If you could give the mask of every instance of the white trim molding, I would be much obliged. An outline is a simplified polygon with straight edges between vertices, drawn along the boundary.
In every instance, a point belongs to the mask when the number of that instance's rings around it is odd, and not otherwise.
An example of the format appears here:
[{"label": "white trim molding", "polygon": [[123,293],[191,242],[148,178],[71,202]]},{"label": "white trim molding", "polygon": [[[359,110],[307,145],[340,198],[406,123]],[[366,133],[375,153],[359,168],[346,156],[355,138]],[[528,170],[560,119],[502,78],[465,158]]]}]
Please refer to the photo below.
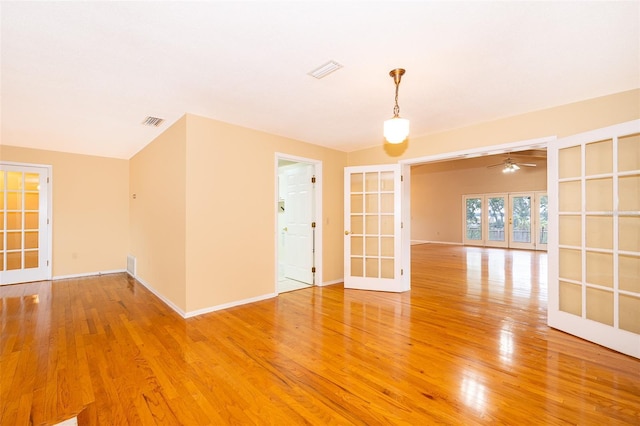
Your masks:
[{"label": "white trim molding", "polygon": [[167,298],[160,293],[154,288],[149,284],[140,278],[138,277],[134,277],[139,283],[157,297],[169,307],[179,314],[182,318],[186,318],[186,313],[180,308]]},{"label": "white trim molding", "polygon": [[197,310],[188,312],[182,316],[185,318],[185,319],[204,314],[226,309],[238,306],[256,302],[273,298],[277,297],[277,293],[269,293],[263,295],[245,299],[231,302]]},{"label": "white trim molding", "polygon": [[121,273],[125,273],[127,271],[124,269],[119,269],[115,270],[99,271],[85,273],[73,274],[55,276],[51,279],[55,281],[58,280],[81,278],[97,276]]},{"label": "white trim molding", "polygon": [[342,278],[339,279],[330,281],[323,282],[317,285],[322,287],[331,285],[340,284],[344,282],[344,279]]}]

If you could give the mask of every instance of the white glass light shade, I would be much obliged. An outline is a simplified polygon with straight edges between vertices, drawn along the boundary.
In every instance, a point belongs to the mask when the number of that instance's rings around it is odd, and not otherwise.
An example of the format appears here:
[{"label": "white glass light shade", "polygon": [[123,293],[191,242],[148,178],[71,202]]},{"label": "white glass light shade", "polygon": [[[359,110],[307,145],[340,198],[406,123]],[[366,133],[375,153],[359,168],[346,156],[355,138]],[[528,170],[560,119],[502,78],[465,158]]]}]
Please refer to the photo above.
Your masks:
[{"label": "white glass light shade", "polygon": [[398,144],[404,141],[407,137],[409,133],[409,120],[398,117],[394,117],[389,119],[384,122],[384,136],[387,141],[392,144]]},{"label": "white glass light shade", "polygon": [[518,165],[511,163],[507,164],[506,164],[502,171],[504,172],[502,173],[512,173],[521,168]]}]

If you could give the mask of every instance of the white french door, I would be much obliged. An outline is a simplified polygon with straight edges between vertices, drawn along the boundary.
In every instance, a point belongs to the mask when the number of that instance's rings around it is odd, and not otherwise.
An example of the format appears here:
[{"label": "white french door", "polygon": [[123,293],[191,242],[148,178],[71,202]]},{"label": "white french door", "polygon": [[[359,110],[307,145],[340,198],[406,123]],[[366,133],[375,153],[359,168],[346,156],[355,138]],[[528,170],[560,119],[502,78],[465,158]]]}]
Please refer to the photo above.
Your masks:
[{"label": "white french door", "polygon": [[535,241],[533,236],[534,222],[533,207],[534,201],[534,197],[532,193],[527,193],[523,194],[509,194],[509,247],[523,249],[535,249]]},{"label": "white french door", "polygon": [[344,242],[345,254],[345,271],[344,288],[398,292],[410,290],[410,274],[407,264],[409,260],[407,254],[403,256],[402,245],[403,233],[402,178],[400,165],[381,165],[375,166],[345,167],[345,238]]},{"label": "white french door", "polygon": [[3,163],[0,167],[0,284],[10,284],[51,279],[51,267],[49,258],[50,232],[48,225],[49,199],[49,167],[26,166]]},{"label": "white french door", "polygon": [[506,194],[493,194],[485,196],[486,212],[486,235],[485,246],[494,247],[508,247],[507,228],[506,224],[507,214],[507,200],[508,198]]},{"label": "white french door", "polygon": [[557,140],[548,146],[549,231],[548,325],[640,359],[640,120],[625,123]]},{"label": "white french door", "polygon": [[484,225],[485,221],[484,216],[485,206],[484,195],[468,195],[463,197],[464,221],[464,226],[463,241],[465,245],[478,245],[483,246],[485,241],[485,234]]}]

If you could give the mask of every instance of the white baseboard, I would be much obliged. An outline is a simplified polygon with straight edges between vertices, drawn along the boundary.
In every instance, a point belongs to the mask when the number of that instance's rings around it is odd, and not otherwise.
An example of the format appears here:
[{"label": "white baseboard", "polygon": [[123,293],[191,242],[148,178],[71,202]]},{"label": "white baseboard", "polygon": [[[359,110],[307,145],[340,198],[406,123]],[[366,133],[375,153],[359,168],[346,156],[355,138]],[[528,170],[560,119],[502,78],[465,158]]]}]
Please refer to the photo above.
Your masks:
[{"label": "white baseboard", "polygon": [[148,290],[157,297],[169,307],[172,309],[182,317],[185,318],[185,312],[172,302],[160,293],[154,288],[142,279],[138,277],[133,277]]},{"label": "white baseboard", "polygon": [[424,244],[432,244],[453,245],[463,245],[463,243],[457,242],[436,241],[420,240],[411,240],[411,245]]},{"label": "white baseboard", "polygon": [[101,271],[93,272],[76,274],[62,275],[52,277],[52,280],[60,280],[78,278],[89,277],[102,275],[122,273],[127,271],[124,269],[120,269],[116,270]]},{"label": "white baseboard", "polygon": [[345,279],[341,278],[339,279],[330,281],[326,281],[322,283],[318,284],[318,286],[322,287],[336,284],[343,283]]},{"label": "white baseboard", "polygon": [[57,423],[53,426],[78,426],[77,417],[73,417],[73,418],[68,419],[59,423]]},{"label": "white baseboard", "polygon": [[211,307],[188,312],[184,316],[184,318],[189,318],[200,315],[226,309],[233,307],[256,302],[272,298],[277,297],[277,293],[269,293],[263,295],[241,300],[231,302]]},{"label": "white baseboard", "polygon": [[146,288],[163,302],[177,313],[184,319],[237,306],[260,301],[275,297],[278,295],[275,293],[271,293],[251,298],[240,300],[193,311],[186,312],[180,308],[160,293],[146,282],[138,277],[134,277],[138,281]]}]

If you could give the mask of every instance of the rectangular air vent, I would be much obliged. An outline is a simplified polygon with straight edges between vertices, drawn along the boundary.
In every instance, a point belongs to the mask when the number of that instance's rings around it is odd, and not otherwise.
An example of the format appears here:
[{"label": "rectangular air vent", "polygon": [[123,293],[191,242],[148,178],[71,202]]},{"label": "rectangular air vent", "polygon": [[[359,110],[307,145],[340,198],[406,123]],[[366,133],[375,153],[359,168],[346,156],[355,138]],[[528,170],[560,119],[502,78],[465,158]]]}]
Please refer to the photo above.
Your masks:
[{"label": "rectangular air vent", "polygon": [[130,276],[135,277],[136,275],[136,259],[135,257],[131,255],[127,255],[127,258],[126,271]]},{"label": "rectangular air vent", "polygon": [[307,74],[317,79],[320,79],[337,70],[343,67],[342,65],[332,60],[311,71]]},{"label": "rectangular air vent", "polygon": [[164,119],[160,119],[162,118],[148,116],[142,123],[144,125],[156,127],[160,126]]}]

